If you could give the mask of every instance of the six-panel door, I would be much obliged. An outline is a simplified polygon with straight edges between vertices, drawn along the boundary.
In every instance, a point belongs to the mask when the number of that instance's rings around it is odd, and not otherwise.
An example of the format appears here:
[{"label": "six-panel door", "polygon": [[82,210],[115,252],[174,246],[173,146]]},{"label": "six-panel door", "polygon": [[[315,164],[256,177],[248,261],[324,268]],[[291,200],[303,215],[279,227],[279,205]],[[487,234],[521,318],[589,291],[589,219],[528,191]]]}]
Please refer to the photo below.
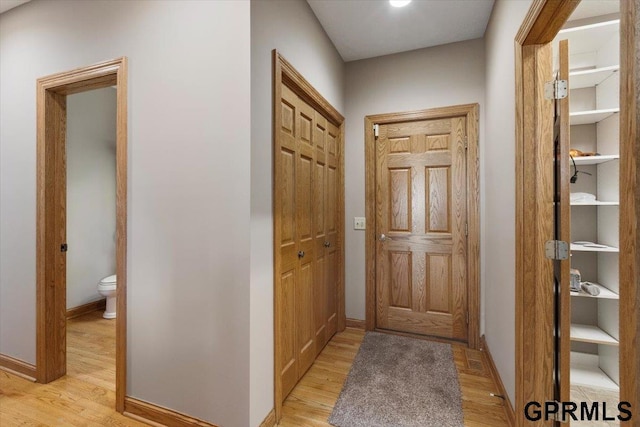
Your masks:
[{"label": "six-panel door", "polygon": [[466,195],[466,155],[465,142],[466,134],[465,117],[449,118],[380,125],[376,149],[376,328],[463,340],[467,340]]},{"label": "six-panel door", "polygon": [[337,239],[338,221],[338,162],[337,153],[339,141],[338,128],[328,121],[287,87],[282,86],[280,144],[277,161],[276,184],[280,193],[279,204],[276,208],[278,235],[277,249],[280,253],[280,276],[276,284],[276,324],[278,341],[283,400],[313,362],[316,356],[337,330],[338,243]]}]

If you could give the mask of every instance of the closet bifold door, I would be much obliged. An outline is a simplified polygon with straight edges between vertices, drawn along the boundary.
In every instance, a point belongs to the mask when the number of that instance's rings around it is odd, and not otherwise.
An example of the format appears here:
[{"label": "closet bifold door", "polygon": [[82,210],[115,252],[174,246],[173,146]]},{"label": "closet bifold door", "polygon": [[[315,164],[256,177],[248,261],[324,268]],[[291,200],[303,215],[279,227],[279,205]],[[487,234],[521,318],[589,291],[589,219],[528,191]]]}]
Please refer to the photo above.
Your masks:
[{"label": "closet bifold door", "polygon": [[314,142],[316,149],[314,185],[313,190],[314,206],[315,248],[315,265],[314,298],[313,302],[316,346],[316,353],[318,355],[337,330],[338,253],[338,212],[337,208],[338,198],[338,162],[337,153],[339,137],[338,128],[329,122],[319,113],[315,112]]},{"label": "closet bifold door", "polygon": [[314,325],[314,298],[316,275],[314,214],[315,196],[313,190],[316,156],[312,133],[314,126],[314,110],[287,87],[283,85],[281,104],[282,111],[281,118],[279,159],[278,160],[281,190],[279,231],[280,271],[279,283],[276,284],[276,321],[279,332],[280,370],[283,398],[287,396],[299,379],[311,365],[315,359],[317,352]]}]

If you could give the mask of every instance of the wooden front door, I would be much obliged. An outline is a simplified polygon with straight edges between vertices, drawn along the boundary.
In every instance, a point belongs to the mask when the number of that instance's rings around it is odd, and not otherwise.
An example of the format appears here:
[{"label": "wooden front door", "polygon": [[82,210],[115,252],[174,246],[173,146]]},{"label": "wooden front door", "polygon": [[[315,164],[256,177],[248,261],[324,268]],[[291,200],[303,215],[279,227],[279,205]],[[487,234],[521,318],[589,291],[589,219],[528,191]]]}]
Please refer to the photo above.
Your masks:
[{"label": "wooden front door", "polygon": [[467,133],[465,116],[379,125],[376,148],[376,328],[385,329],[466,341],[468,337],[467,318],[467,214],[466,141]]}]

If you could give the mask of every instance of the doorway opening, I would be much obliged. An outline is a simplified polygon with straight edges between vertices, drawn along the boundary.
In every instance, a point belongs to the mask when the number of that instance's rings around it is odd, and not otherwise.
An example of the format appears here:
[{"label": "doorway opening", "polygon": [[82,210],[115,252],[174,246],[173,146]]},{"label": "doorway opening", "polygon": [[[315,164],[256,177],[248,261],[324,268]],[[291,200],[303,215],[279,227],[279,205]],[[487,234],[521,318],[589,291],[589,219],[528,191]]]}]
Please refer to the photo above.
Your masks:
[{"label": "doorway opening", "polygon": [[[619,234],[619,260],[606,259],[599,264],[605,269],[618,268],[619,274],[612,299],[619,300],[619,313],[613,323],[610,315],[606,321],[619,339],[608,338],[595,340],[592,335],[583,333],[586,328],[571,322],[569,308],[575,302],[570,298],[569,264],[579,263],[581,255],[569,259],[568,252],[586,252],[581,243],[579,248],[568,244],[570,240],[580,240],[569,235],[569,190],[569,182],[574,183],[580,169],[588,172],[589,162],[570,166],[569,145],[569,125],[582,125],[588,113],[570,114],[569,104],[556,110],[572,119],[560,121],[560,142],[554,150],[554,99],[562,96],[553,88],[545,94],[545,84],[554,80],[551,44],[580,2],[535,0],[516,37],[516,268],[518,275],[516,286],[516,409],[518,425],[524,425],[524,409],[527,402],[537,402],[582,400],[570,394],[570,385],[573,350],[593,353],[586,345],[608,357],[613,347],[619,346],[619,372],[620,400],[629,402],[632,408],[638,408],[638,384],[636,380],[638,368],[638,270],[637,251],[638,233],[636,212],[638,208],[637,151],[637,100],[635,94],[638,76],[634,57],[637,47],[637,1],[620,1],[620,53],[619,57],[620,89],[611,91],[615,97],[619,92],[620,118],[613,117],[613,126],[619,125],[619,174],[614,174],[619,180],[619,209],[619,223],[616,230],[610,230],[611,223],[605,223],[610,235]],[[603,259],[618,249],[610,243],[588,247],[605,253]],[[568,76],[568,85],[571,90],[571,63],[561,59],[561,73]],[[613,301],[598,303],[599,318],[611,306]],[[558,285],[554,287],[554,260],[565,265],[556,267]],[[571,43],[559,45],[567,58]],[[559,169],[560,184],[554,184],[554,169]],[[554,211],[560,212],[561,224],[555,222]],[[563,241],[567,242],[567,255],[562,254]],[[602,210],[602,217],[610,215],[612,210]],[[609,25],[601,23],[597,26],[602,29]],[[550,241],[550,251],[543,250]],[[592,266],[586,263],[585,272]],[[582,184],[589,181],[580,177]],[[605,277],[594,272],[594,277]]]},{"label": "doorway opening", "polygon": [[36,275],[37,279],[36,316],[36,378],[38,382],[47,383],[65,375],[67,367],[67,267],[67,250],[74,250],[68,246],[66,229],[67,215],[67,96],[104,88],[114,87],[116,100],[115,163],[115,272],[117,277],[115,334],[116,410],[123,413],[126,384],[126,311],[127,173],[127,59],[123,57],[117,59],[41,78],[37,82],[37,240]]}]

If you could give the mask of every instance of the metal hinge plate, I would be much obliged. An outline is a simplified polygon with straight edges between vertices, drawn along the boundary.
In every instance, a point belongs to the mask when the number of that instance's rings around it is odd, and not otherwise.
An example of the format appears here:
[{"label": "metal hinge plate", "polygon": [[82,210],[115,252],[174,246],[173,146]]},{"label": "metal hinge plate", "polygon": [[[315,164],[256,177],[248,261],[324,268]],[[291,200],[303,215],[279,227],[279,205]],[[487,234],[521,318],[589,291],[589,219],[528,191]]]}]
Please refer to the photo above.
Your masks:
[{"label": "metal hinge plate", "polygon": [[569,258],[569,245],[566,241],[550,240],[545,243],[545,252],[546,258],[554,260],[565,260]]},{"label": "metal hinge plate", "polygon": [[465,236],[468,236],[468,223],[465,223]]},{"label": "metal hinge plate", "polygon": [[568,85],[567,80],[553,80],[545,83],[544,91],[545,99],[551,100],[556,99],[563,99],[567,97],[568,93]]},{"label": "metal hinge plate", "polygon": [[468,148],[468,137],[465,137],[464,140],[464,147],[466,151]]},{"label": "metal hinge plate", "polygon": [[374,124],[373,127],[374,133],[374,137],[378,137],[379,135],[379,126],[378,124]]}]

